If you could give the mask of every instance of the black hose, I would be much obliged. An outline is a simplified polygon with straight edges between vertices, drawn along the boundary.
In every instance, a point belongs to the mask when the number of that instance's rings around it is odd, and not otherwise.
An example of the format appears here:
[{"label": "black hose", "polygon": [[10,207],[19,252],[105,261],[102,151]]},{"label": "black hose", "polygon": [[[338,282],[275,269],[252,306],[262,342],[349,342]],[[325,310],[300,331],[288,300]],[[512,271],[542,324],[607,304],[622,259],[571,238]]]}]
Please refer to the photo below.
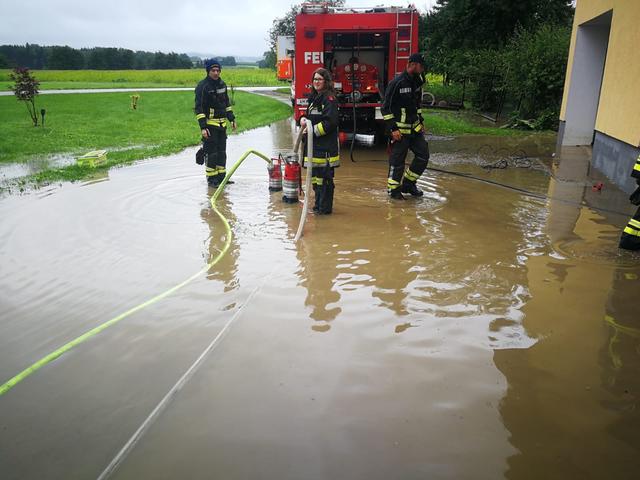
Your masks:
[{"label": "black hose", "polygon": [[441,169],[433,167],[427,167],[427,170],[429,170],[461,177],[470,179],[486,183],[492,185],[515,191],[524,195],[542,200],[552,200],[574,206],[582,207],[586,207],[592,210],[602,212],[620,215],[625,217],[630,214],[626,212],[620,212],[615,210],[587,205],[581,202],[577,202],[548,196],[549,195],[536,193],[525,189],[478,177],[471,174],[464,173]]},{"label": "black hose", "polygon": [[[351,161],[355,163],[355,160],[353,155],[353,151],[355,142],[356,130],[357,125],[356,122],[356,109],[355,86],[355,65],[352,61],[351,65],[352,83],[352,90],[351,95],[353,115],[353,122],[352,137],[350,149],[350,157]],[[353,50],[352,52],[352,60],[353,58]]]}]

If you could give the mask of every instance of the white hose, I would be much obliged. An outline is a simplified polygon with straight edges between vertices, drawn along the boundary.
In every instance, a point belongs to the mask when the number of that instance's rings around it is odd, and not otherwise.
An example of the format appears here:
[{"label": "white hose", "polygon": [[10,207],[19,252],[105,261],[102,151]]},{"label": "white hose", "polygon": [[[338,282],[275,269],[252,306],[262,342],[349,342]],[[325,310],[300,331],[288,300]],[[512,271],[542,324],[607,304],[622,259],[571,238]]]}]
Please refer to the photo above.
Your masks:
[{"label": "white hose", "polygon": [[[309,160],[307,167],[307,171],[305,185],[305,196],[303,204],[303,208],[297,232],[294,238],[294,242],[298,241],[302,235],[303,230],[306,219],[308,209],[308,205],[311,187],[311,183],[313,160],[312,162],[313,154],[313,130],[311,122],[307,119],[305,119],[305,123],[307,132],[307,157]],[[303,162],[304,160],[304,155],[300,155]]]}]

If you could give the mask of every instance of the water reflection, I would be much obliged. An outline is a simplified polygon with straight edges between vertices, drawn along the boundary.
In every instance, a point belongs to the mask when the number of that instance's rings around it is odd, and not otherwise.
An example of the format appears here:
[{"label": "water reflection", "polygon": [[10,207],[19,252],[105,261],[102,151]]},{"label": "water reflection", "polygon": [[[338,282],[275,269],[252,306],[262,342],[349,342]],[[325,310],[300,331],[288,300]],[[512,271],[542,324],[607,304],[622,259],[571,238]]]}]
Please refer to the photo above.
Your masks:
[{"label": "water reflection", "polygon": [[606,303],[604,321],[608,328],[608,342],[604,342],[600,352],[600,361],[602,369],[602,385],[609,395],[601,401],[602,408],[612,416],[612,422],[607,428],[608,435],[637,452],[640,452],[640,438],[637,431],[640,426],[640,390],[638,384],[638,376],[640,372],[640,317],[637,300],[640,289],[640,268],[619,268],[614,272],[611,288]]},{"label": "water reflection", "polygon": [[[526,261],[526,280],[530,289],[530,297],[522,309],[524,326],[529,334],[541,340],[527,350],[495,350],[494,363],[508,380],[508,390],[500,404],[500,413],[517,453],[509,458],[506,477],[512,479],[535,478],[634,478],[638,465],[639,440],[636,433],[640,418],[637,411],[638,365],[637,315],[633,292],[638,292],[637,266],[617,250],[618,230],[614,224],[625,221],[623,215],[598,213],[581,206],[590,188],[589,151],[574,150],[564,151],[549,186],[548,214],[539,220],[549,245],[542,245]],[[603,197],[598,199],[598,206],[611,208]]]},{"label": "water reflection", "polygon": [[[237,242],[236,235],[232,235],[228,252],[214,265],[209,270],[207,274],[207,279],[220,281],[224,286],[224,293],[239,289],[238,267],[237,263],[240,250]],[[203,254],[204,260],[207,264],[211,263],[220,253],[226,241],[226,234],[223,223],[217,214],[208,206],[200,211],[200,215],[202,219],[208,226],[210,230],[210,234],[206,242],[206,250]],[[238,220],[233,210],[233,202],[225,200],[224,195],[218,202],[218,209],[232,226],[237,224]],[[215,189],[209,189],[208,195],[214,194]]]}]

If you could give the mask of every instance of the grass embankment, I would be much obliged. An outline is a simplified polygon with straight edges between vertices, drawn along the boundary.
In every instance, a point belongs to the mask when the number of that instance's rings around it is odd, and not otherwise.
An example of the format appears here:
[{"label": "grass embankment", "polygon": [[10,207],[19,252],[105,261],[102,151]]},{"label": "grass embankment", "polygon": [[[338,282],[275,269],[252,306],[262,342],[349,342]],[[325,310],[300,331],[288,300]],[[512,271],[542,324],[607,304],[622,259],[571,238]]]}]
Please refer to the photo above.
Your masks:
[{"label": "grass embankment", "polygon": [[[108,162],[95,168],[75,165],[43,171],[28,179],[38,182],[61,180],[76,180],[98,170],[105,170],[115,165],[124,164],[140,159],[173,153],[200,142],[199,129],[192,110],[193,92],[144,92],[140,95],[137,111],[130,108],[130,93],[111,93],[39,96],[37,100],[37,109],[46,108],[45,127],[32,127],[25,106],[12,96],[0,97],[0,163],[15,162],[26,162],[35,158],[59,154],[78,155],[94,149],[108,149]],[[243,92],[235,92],[235,111],[239,132],[262,126],[287,117],[292,113],[289,106],[277,100]]]},{"label": "grass embankment", "polygon": [[470,119],[475,113],[468,111],[460,111],[456,112],[450,111],[439,111],[426,109],[426,114],[424,114],[425,125],[427,132],[436,135],[454,136],[467,135],[515,136],[526,134],[532,134],[532,132],[506,128],[502,128],[478,125],[474,125]]},{"label": "grass embankment", "polygon": [[[203,69],[195,69],[159,70],[31,70],[32,74],[40,83],[40,90],[59,89],[123,88],[194,87],[207,74]],[[222,76],[228,86],[270,86],[287,85],[287,82],[277,81],[275,70],[237,67],[223,67]],[[13,84],[9,77],[12,70],[0,69],[0,90],[7,91]]]}]

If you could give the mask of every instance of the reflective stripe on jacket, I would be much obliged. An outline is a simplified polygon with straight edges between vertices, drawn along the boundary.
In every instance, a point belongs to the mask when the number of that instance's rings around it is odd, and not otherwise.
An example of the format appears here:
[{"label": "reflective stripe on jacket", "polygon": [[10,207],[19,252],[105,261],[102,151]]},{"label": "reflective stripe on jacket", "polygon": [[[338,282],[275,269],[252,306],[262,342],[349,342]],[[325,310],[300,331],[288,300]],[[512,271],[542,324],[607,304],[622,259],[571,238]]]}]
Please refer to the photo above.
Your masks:
[{"label": "reflective stripe on jacket", "polygon": [[404,71],[403,73],[395,77],[388,85],[381,111],[384,120],[391,131],[399,130],[403,134],[409,134],[413,132],[418,132],[422,130],[421,99],[422,91],[423,77],[415,77]]},{"label": "reflective stripe on jacket", "polygon": [[230,103],[227,91],[227,86],[221,78],[214,80],[208,76],[199,82],[195,90],[195,102],[194,109],[196,117],[201,129],[211,126],[216,126],[226,128],[227,120],[231,122],[235,120],[233,112],[233,108]]},{"label": "reflective stripe on jacket", "polygon": [[[313,95],[309,100],[307,111],[305,115],[312,125],[310,129],[313,133],[313,155],[312,162],[314,166],[324,166],[328,162],[331,167],[335,167],[340,166],[338,134],[338,125],[339,121],[338,104],[336,98],[332,95],[322,93]],[[305,154],[305,161],[308,159]]]}]

